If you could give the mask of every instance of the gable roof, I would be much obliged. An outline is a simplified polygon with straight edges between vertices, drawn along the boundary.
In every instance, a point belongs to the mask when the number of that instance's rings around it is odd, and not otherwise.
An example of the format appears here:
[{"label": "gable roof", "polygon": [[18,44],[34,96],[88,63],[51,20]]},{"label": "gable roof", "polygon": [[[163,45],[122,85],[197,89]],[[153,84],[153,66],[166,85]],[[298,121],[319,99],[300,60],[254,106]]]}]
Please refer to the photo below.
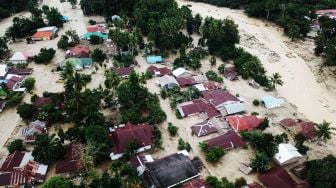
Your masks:
[{"label": "gable roof", "polygon": [[146,163],[146,167],[145,176],[155,187],[160,188],[168,188],[173,186],[179,183],[182,183],[189,180],[197,177],[200,175],[198,171],[193,164],[189,157],[181,153],[170,155],[160,159],[153,162]]},{"label": "gable roof", "polygon": [[161,68],[151,65],[148,69],[148,72],[149,70],[151,74],[156,76],[171,75],[172,73],[172,72],[169,68],[165,67],[161,67]]},{"label": "gable roof", "polygon": [[291,131],[295,134],[301,133],[302,134],[308,139],[310,140],[315,138],[316,130],[315,132],[315,127],[313,122],[297,120],[299,121],[289,118],[287,118],[280,121],[280,125]]},{"label": "gable roof", "polygon": [[57,174],[71,172],[75,172],[81,169],[83,166],[81,159],[82,154],[84,150],[84,146],[80,143],[76,142],[73,142],[68,145],[65,148],[66,151],[64,156],[64,160],[60,161],[56,163],[55,173]]},{"label": "gable roof", "polygon": [[215,117],[220,115],[220,113],[212,106],[206,103],[200,99],[197,99],[195,100],[183,103],[178,104],[177,107],[182,117],[184,117],[198,113],[204,113],[208,116],[206,117],[209,118]]},{"label": "gable roof", "polygon": [[149,64],[161,63],[163,61],[162,56],[148,56],[147,55],[146,60]]},{"label": "gable roof", "polygon": [[217,83],[213,81],[208,81],[206,82],[194,85],[195,88],[202,92],[203,91],[216,90],[221,89],[221,88],[220,84]]},{"label": "gable roof", "polygon": [[284,102],[284,100],[283,99],[279,99],[272,96],[266,96],[262,98],[262,100],[266,108],[269,109],[280,107]]},{"label": "gable roof", "polygon": [[25,153],[20,151],[15,151],[15,152],[9,155],[8,155],[0,169],[0,172],[6,172],[11,171],[15,168],[19,167],[24,157]]},{"label": "gable roof", "polygon": [[184,76],[191,76],[192,75],[191,72],[182,67],[180,67],[172,71],[172,73],[176,78],[182,76],[184,75],[182,74],[187,74]]},{"label": "gable roof", "polygon": [[265,185],[270,188],[296,188],[298,184],[293,180],[284,168],[279,166],[275,166],[269,170],[260,174],[259,175],[259,180]]},{"label": "gable roof", "polygon": [[47,31],[38,31],[31,37],[35,39],[52,38],[51,37],[53,36],[53,32]]},{"label": "gable roof", "polygon": [[133,70],[133,67],[123,67],[115,69],[116,74],[119,76],[129,76]]},{"label": "gable roof", "polygon": [[202,94],[203,98],[215,106],[217,106],[229,101],[239,101],[239,99],[233,95],[228,92],[227,92],[223,90],[219,89],[220,90],[207,91],[203,91]]},{"label": "gable roof", "polygon": [[206,181],[202,179],[198,178],[196,179],[194,179],[185,183],[180,187],[183,188],[210,188],[210,186],[206,184]]},{"label": "gable roof", "polygon": [[206,121],[196,124],[192,126],[191,127],[192,131],[196,136],[201,137],[199,136],[204,136],[214,133],[218,131],[217,127],[213,124],[211,120],[207,120],[209,121]]},{"label": "gable roof", "polygon": [[176,79],[180,86],[183,87],[187,86],[191,86],[195,84],[196,84],[196,80],[192,77],[177,77]]},{"label": "gable roof", "polygon": [[226,117],[226,119],[229,123],[229,124],[232,128],[238,132],[244,131],[247,130],[253,130],[257,128],[260,124],[262,121],[263,120],[254,115],[247,116],[243,116],[233,115],[235,116],[230,116]]},{"label": "gable roof", "polygon": [[237,71],[235,71],[235,67],[228,67],[230,68],[225,68],[224,73],[224,77],[227,78],[227,79],[232,81],[238,79],[238,75],[239,75]]},{"label": "gable roof", "polygon": [[67,53],[67,57],[73,57],[82,58],[86,58],[90,57],[90,49],[87,47],[79,46],[74,47],[70,48],[68,52]]},{"label": "gable roof", "polygon": [[171,89],[169,88],[175,87],[177,86],[178,88],[179,84],[173,76],[167,75],[165,75],[159,78],[159,83],[161,87],[165,87]]},{"label": "gable roof", "polygon": [[138,141],[142,148],[143,147],[148,146],[152,144],[153,131],[153,127],[149,125],[145,124],[139,125],[134,125],[130,123],[127,123],[124,127],[120,127],[116,129],[110,133],[110,142],[111,140],[113,146],[112,150],[114,154],[121,154],[125,152],[127,148],[130,141],[134,140],[134,139]]},{"label": "gable roof", "polygon": [[217,137],[206,140],[205,143],[210,147],[219,147],[224,149],[237,148],[241,147],[245,145],[245,143],[239,135],[235,132],[231,130],[226,133]]},{"label": "gable roof", "polygon": [[107,33],[107,31],[104,26],[100,25],[92,25],[87,27],[87,32],[96,32]]},{"label": "gable roof", "polygon": [[276,153],[274,157],[277,163],[281,165],[286,163],[294,159],[297,159],[303,156],[298,152],[298,149],[291,144],[287,143],[280,143],[278,147],[278,153]]},{"label": "gable roof", "polygon": [[33,57],[33,54],[29,52],[15,52],[11,58],[10,57],[10,61],[26,61],[30,58]]}]

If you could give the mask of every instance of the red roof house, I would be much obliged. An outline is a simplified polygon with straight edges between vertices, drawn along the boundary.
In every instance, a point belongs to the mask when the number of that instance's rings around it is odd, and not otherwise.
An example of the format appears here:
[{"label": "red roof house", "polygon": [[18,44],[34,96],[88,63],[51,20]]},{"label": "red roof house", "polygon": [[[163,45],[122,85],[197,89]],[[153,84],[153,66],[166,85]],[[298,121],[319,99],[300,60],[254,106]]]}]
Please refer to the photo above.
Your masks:
[{"label": "red roof house", "polygon": [[215,90],[211,91],[206,91],[202,92],[202,97],[210,103],[214,105],[215,107],[223,104],[224,103],[231,101],[239,101],[239,99],[233,95],[228,92],[227,92],[223,90]]},{"label": "red roof house", "polygon": [[24,77],[22,76],[13,76],[9,78],[6,84],[8,89],[12,91],[24,91],[25,89],[23,87]]},{"label": "red roof house", "polygon": [[293,119],[289,118],[287,118],[280,121],[280,125],[284,127],[286,129],[290,131],[294,134],[298,134],[299,133],[303,134],[308,140],[311,140],[315,138],[315,132],[316,134],[314,123],[312,122],[297,120],[297,121]]},{"label": "red roof house", "polygon": [[231,127],[236,131],[239,132],[244,131],[248,131],[256,129],[261,123],[262,121],[263,120],[254,115],[246,116],[240,116],[236,115],[234,116],[230,116],[226,117],[226,119]]},{"label": "red roof house", "polygon": [[55,171],[57,175],[61,175],[67,177],[71,177],[78,174],[79,172],[83,167],[83,163],[81,159],[82,154],[84,150],[84,146],[81,143],[73,142],[72,143],[66,146],[65,149],[66,151],[64,156],[64,160],[60,161],[56,163],[56,169]]},{"label": "red roof house", "polygon": [[119,68],[115,69],[116,74],[121,77],[125,78],[129,77],[129,76],[133,70],[133,67],[121,67],[123,68]]},{"label": "red roof house", "polygon": [[54,33],[50,31],[38,31],[31,37],[33,41],[34,40],[50,40],[54,37]]},{"label": "red roof house", "polygon": [[182,87],[191,86],[195,84],[196,84],[196,80],[192,77],[179,77],[176,79],[180,86]]},{"label": "red roof house", "polygon": [[259,180],[266,186],[269,188],[300,188],[309,187],[308,185],[304,184],[299,184],[292,179],[291,177],[284,168],[279,166],[275,166],[269,170],[260,174],[259,176]]},{"label": "red roof house", "polygon": [[141,152],[147,150],[151,148],[153,133],[153,127],[149,125],[145,124],[139,125],[134,125],[130,123],[125,124],[127,125],[118,125],[120,126],[114,129],[110,129],[110,134],[109,136],[113,146],[112,148],[112,152],[110,155],[111,159],[114,160],[118,159],[118,158],[122,157],[127,148],[129,144],[132,140],[137,140],[141,147],[137,152]]},{"label": "red roof house", "polygon": [[19,151],[15,151],[15,152],[9,155],[8,155],[0,169],[0,172],[12,171],[14,168],[19,166],[25,154],[24,152]]},{"label": "red roof house", "polygon": [[154,76],[159,76],[170,75],[172,74],[172,70],[166,67],[163,67],[159,68],[155,66],[151,65],[148,69],[149,72]]},{"label": "red roof house", "polygon": [[249,184],[246,186],[249,188],[263,188],[263,186],[256,182],[254,182]]},{"label": "red roof house", "polygon": [[245,143],[239,135],[235,132],[231,130],[224,134],[219,136],[205,141],[206,144],[210,147],[219,147],[225,149],[237,148],[241,147],[245,145]]},{"label": "red roof house", "polygon": [[224,71],[224,77],[227,78],[227,79],[232,81],[238,79],[238,74],[239,76],[238,72],[236,72],[234,67],[228,67],[230,68],[226,68]]},{"label": "red roof house", "polygon": [[180,187],[183,188],[210,188],[210,186],[206,184],[206,181],[202,179],[198,178],[196,179],[194,179],[185,183]]},{"label": "red roof house", "polygon": [[107,29],[106,31],[105,26],[99,25],[92,25],[87,27],[87,32],[98,32],[106,34],[107,33]]},{"label": "red roof house", "polygon": [[67,51],[66,57],[68,58],[72,57],[81,58],[89,58],[90,56],[90,49],[87,47],[79,46],[75,46],[77,47],[73,47],[68,50],[70,51]]}]

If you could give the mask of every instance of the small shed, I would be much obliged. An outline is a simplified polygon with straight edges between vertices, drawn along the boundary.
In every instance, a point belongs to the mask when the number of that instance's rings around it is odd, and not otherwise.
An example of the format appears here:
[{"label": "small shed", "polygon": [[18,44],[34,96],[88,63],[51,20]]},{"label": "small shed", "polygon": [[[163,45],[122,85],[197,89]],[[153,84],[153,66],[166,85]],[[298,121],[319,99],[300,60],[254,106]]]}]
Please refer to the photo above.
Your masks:
[{"label": "small shed", "polygon": [[148,56],[147,55],[146,60],[149,64],[153,64],[162,63],[163,61],[163,60],[162,56]]}]

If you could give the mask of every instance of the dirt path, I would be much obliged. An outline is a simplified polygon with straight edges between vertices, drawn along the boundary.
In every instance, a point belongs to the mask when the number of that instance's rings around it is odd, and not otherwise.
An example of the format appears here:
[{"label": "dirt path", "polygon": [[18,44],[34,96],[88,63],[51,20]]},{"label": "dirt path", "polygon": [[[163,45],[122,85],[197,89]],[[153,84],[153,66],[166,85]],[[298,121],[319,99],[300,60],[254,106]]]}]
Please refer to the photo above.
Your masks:
[{"label": "dirt path", "polygon": [[331,122],[336,126],[336,98],[329,89],[328,90],[324,84],[318,82],[316,77],[306,62],[301,56],[306,53],[312,53],[307,49],[300,46],[296,46],[297,49],[293,50],[293,46],[289,45],[289,39],[283,35],[282,30],[272,25],[272,27],[267,26],[265,22],[255,19],[247,17],[242,11],[216,7],[208,4],[177,0],[179,5],[192,5],[190,8],[194,14],[199,13],[202,17],[211,16],[220,19],[230,17],[239,25],[239,29],[241,36],[241,46],[261,59],[269,74],[276,72],[280,73],[284,82],[283,86],[278,88],[278,94],[297,107],[299,112],[303,113],[306,117],[318,123],[324,120]]}]

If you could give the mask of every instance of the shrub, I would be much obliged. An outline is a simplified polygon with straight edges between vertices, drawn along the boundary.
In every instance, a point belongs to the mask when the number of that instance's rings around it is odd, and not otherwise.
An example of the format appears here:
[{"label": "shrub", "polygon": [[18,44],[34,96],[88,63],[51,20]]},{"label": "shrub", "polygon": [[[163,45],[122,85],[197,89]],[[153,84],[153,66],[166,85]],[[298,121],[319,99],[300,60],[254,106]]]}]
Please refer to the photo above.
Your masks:
[{"label": "shrub", "polygon": [[213,163],[214,163],[218,162],[223,155],[224,157],[225,152],[223,148],[215,147],[213,148],[211,148],[207,149],[205,156],[207,161]]},{"label": "shrub", "polygon": [[184,141],[184,140],[180,138],[178,141],[178,150],[185,150],[189,152],[191,149],[191,147],[189,143]]},{"label": "shrub", "polygon": [[176,136],[176,135],[178,131],[178,127],[177,127],[173,125],[171,125],[173,124],[169,122],[168,125],[168,131],[171,137],[172,136]]},{"label": "shrub", "polygon": [[161,98],[165,100],[167,97],[167,91],[165,89],[161,89],[160,92],[160,94]]},{"label": "shrub", "polygon": [[253,100],[253,105],[255,106],[259,106],[260,105],[260,101],[256,99]]},{"label": "shrub", "polygon": [[258,127],[258,129],[263,130],[265,130],[268,126],[269,128],[269,121],[267,117],[265,118],[264,119],[260,124]]},{"label": "shrub", "polygon": [[98,36],[94,35],[93,34],[90,38],[90,40],[89,40],[92,45],[97,45],[103,43],[103,39]]},{"label": "shrub", "polygon": [[214,81],[221,83],[223,83],[223,78],[219,76],[213,71],[209,70],[211,71],[207,71],[206,74],[206,76],[209,80]]},{"label": "shrub", "polygon": [[41,63],[47,64],[52,60],[56,52],[53,48],[48,48],[50,49],[44,48],[43,47],[40,51],[40,53],[36,56],[34,56],[34,59],[37,64],[43,64]]},{"label": "shrub", "polygon": [[34,78],[30,77],[26,79],[25,79],[24,83],[24,87],[29,91],[31,91],[34,87],[36,80]]},{"label": "shrub", "polygon": [[7,147],[8,152],[11,153],[15,152],[16,151],[22,151],[26,148],[24,148],[23,140],[19,139],[15,139],[17,140],[12,141]]},{"label": "shrub", "polygon": [[91,19],[87,22],[91,25],[95,25],[96,23],[96,21]]},{"label": "shrub", "polygon": [[236,179],[235,183],[234,184],[235,188],[241,188],[245,186],[246,184],[247,186],[247,182],[245,178],[243,177]]},{"label": "shrub", "polygon": [[27,103],[24,103],[20,105],[16,108],[18,114],[19,114],[22,119],[32,119],[34,115],[35,111],[35,110],[32,105]]},{"label": "shrub", "polygon": [[94,49],[91,55],[93,61],[96,62],[100,63],[104,61],[107,57],[105,53],[101,50],[97,48],[98,49]]}]

